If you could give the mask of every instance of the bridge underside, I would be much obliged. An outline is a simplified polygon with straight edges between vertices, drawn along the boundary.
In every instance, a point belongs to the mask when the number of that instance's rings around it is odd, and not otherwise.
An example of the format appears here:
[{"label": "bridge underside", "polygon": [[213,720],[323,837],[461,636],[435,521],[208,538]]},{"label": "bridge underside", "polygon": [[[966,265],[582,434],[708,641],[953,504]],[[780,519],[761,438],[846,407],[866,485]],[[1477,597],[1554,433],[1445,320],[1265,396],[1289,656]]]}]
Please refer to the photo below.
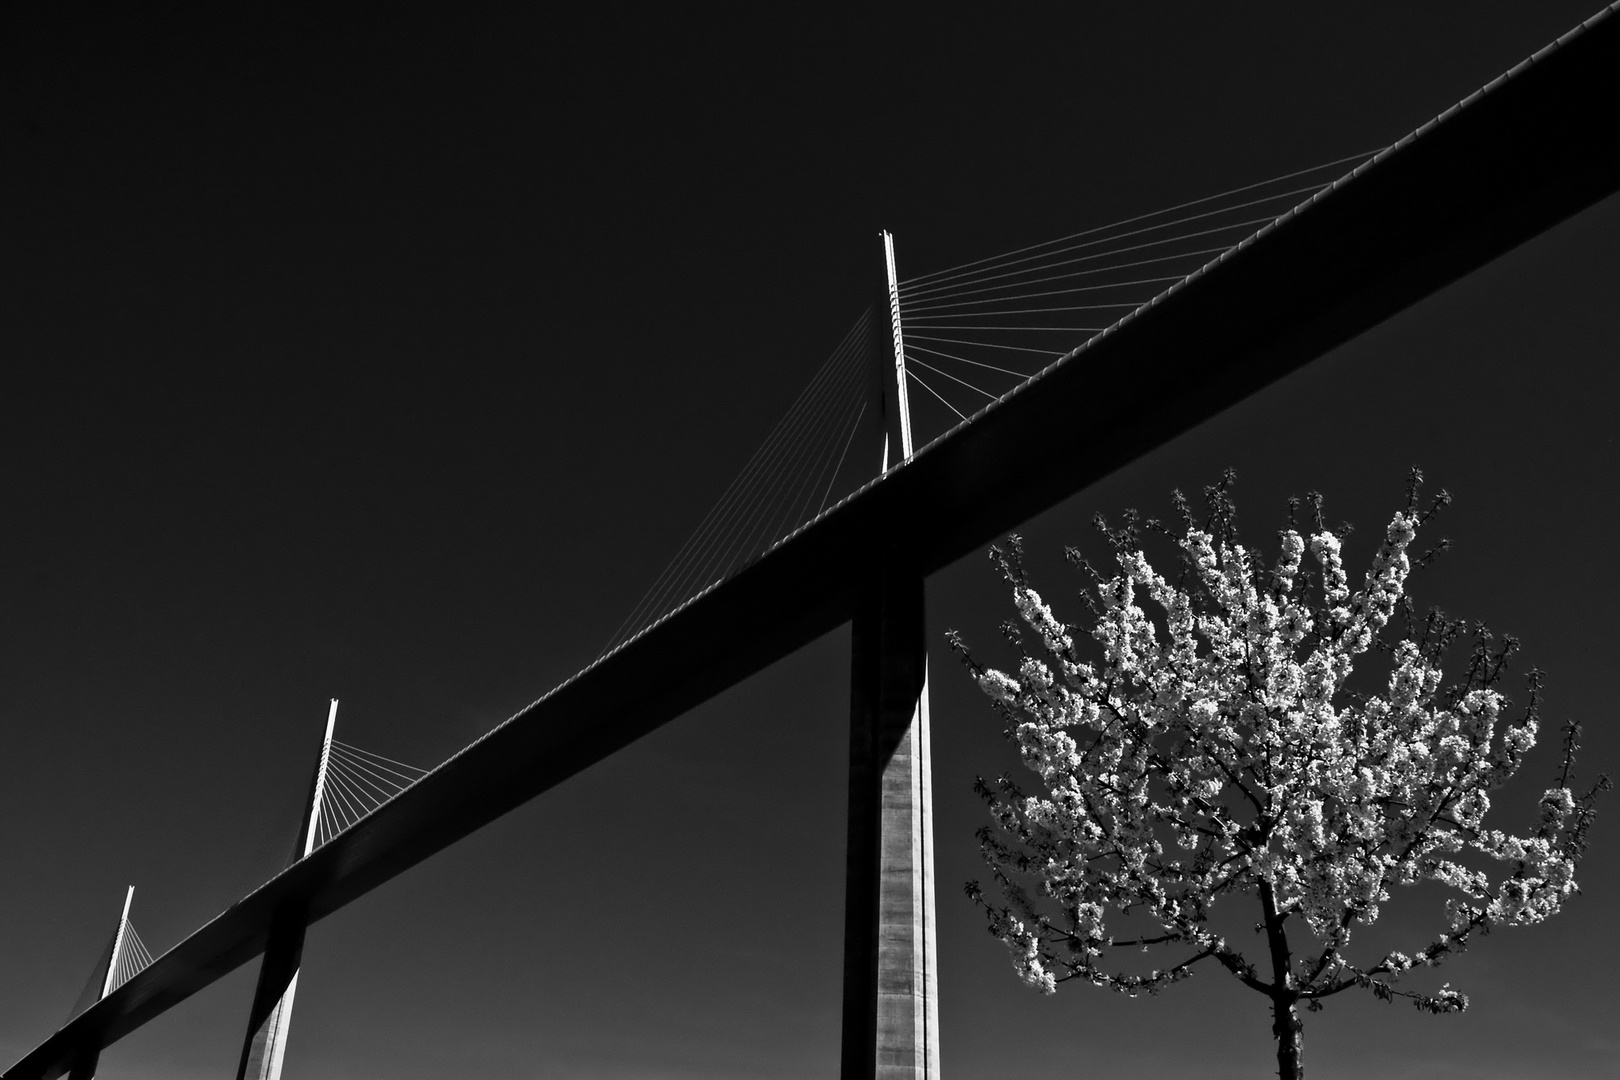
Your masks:
[{"label": "bridge underside", "polygon": [[59,1077],[80,1049],[106,1045],[259,954],[278,912],[298,911],[311,923],[849,619],[864,567],[882,545],[901,545],[924,573],[941,568],[1021,522],[1620,188],[1620,19],[1599,18],[1494,83],[1159,299],[832,510],[725,583],[707,592],[492,731],[367,818],[238,903],[75,1019],[5,1073],[6,1080]]}]

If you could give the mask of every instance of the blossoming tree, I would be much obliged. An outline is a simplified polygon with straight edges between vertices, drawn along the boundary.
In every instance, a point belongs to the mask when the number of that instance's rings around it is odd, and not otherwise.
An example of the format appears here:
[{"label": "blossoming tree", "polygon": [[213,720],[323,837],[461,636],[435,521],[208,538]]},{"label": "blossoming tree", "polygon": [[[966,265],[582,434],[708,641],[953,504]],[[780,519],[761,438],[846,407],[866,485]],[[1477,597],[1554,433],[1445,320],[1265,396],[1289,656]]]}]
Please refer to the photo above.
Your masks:
[{"label": "blossoming tree", "polygon": [[[1180,534],[1130,513],[1118,530],[1098,520],[1114,551],[1119,571],[1104,576],[1069,551],[1095,583],[1086,630],[1061,622],[1026,580],[1018,538],[991,551],[1011,587],[1021,621],[1003,627],[1022,655],[1016,673],[981,666],[953,633],[952,640],[1001,717],[1041,790],[1029,795],[1009,777],[978,785],[997,827],[979,832],[984,855],[1004,902],[991,903],[976,882],[968,886],[1025,982],[1047,993],[1075,978],[1130,994],[1155,993],[1210,960],[1271,1002],[1280,1078],[1302,1077],[1302,1007],[1316,1011],[1326,998],[1355,987],[1437,1013],[1461,1011],[1468,999],[1448,985],[1424,993],[1396,985],[1413,966],[1435,966],[1493,926],[1537,924],[1577,890],[1574,875],[1604,777],[1582,794],[1571,789],[1579,727],[1564,727],[1562,763],[1525,836],[1484,827],[1491,792],[1512,777],[1537,739],[1539,673],[1529,674],[1527,703],[1515,716],[1497,686],[1517,643],[1433,613],[1418,620],[1405,593],[1416,531],[1448,498],[1419,510],[1420,473],[1413,470],[1406,507],[1392,516],[1361,589],[1353,592],[1339,553],[1348,528],[1329,529],[1313,494],[1314,529],[1301,533],[1294,501],[1271,568],[1238,541],[1230,473],[1206,493],[1209,517],[1200,524],[1177,492]],[[1413,952],[1356,958],[1349,948],[1353,932],[1374,922],[1393,887],[1429,880],[1455,889],[1442,929]],[[1254,957],[1217,930],[1212,914],[1242,898],[1256,905],[1263,945]],[[1142,544],[1158,534],[1179,548],[1180,574],[1174,583],[1150,565]],[[1465,635],[1474,643],[1460,681],[1442,686],[1442,654]],[[1389,670],[1379,693],[1357,693],[1349,685],[1356,665]],[[1157,950],[1167,959],[1157,968],[1130,954]]]}]

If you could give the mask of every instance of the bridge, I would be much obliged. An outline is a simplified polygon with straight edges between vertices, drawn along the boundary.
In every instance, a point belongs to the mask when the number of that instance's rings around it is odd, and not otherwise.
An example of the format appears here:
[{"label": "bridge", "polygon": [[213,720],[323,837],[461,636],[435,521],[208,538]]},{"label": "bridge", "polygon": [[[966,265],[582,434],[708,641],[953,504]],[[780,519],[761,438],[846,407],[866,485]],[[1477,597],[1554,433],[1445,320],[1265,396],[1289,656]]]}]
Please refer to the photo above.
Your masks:
[{"label": "bridge", "polygon": [[[877,1031],[874,982],[885,969],[860,940],[884,915],[873,895],[892,866],[877,777],[892,766],[892,745],[914,740],[903,780],[925,783],[925,731],[917,707],[923,678],[914,630],[925,576],[1134,458],[1620,188],[1620,152],[1608,136],[1620,73],[1620,31],[1606,12],[1416,132],[1376,154],[909,455],[896,431],[893,467],[663,612],[591,665],[473,744],[367,812],[139,971],[104,980],[101,997],[5,1073],[6,1077],[50,1077],[86,1067],[95,1052],[260,954],[284,957],[303,928],[843,622],[854,620],[858,671],[869,671],[864,742],[857,738],[852,784],[849,966],[846,970],[846,1076],[884,1074],[878,1056],[895,1038]],[[926,878],[910,894],[908,965],[926,956]],[[1071,420],[1095,397],[1154,403],[1134,416],[1100,416],[1095,426],[1077,427]],[[920,1010],[923,1037],[905,1045],[917,1074],[930,1074],[926,984],[912,989],[905,1007]],[[891,330],[907,293],[891,274],[879,329]],[[903,835],[926,839],[925,795],[919,786]],[[904,374],[887,393],[893,402],[907,387]]]}]

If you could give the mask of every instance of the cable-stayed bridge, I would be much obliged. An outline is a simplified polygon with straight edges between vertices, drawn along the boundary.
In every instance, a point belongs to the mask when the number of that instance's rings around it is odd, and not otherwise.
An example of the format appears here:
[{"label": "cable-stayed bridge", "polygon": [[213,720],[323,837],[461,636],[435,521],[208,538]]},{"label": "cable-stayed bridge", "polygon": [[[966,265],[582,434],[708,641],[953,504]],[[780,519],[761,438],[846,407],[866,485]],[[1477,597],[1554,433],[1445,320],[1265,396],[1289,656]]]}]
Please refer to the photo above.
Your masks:
[{"label": "cable-stayed bridge", "polygon": [[[294,865],[359,822],[422,777],[429,771],[336,739],[338,700],[332,699],[309,792],[303,804],[287,864]],[[266,946],[267,962],[251,1010],[237,1075],[258,1080],[274,1080],[281,1075],[296,992],[305,923],[295,920],[278,924],[279,943]],[[114,931],[69,1016],[69,1022],[154,963],[154,958],[129,917],[135,890],[130,886]],[[80,1047],[71,1057],[68,1071],[74,1076],[93,1076],[100,1049]]]},{"label": "cable-stayed bridge", "polygon": [[69,1014],[70,1019],[109,994],[153,962],[154,958],[136,930],[130,916],[134,894],[134,886],[127,889],[119,919],[84,988]]},{"label": "cable-stayed bridge", "polygon": [[[103,996],[5,1074],[50,1077],[84,1065],[85,1057],[261,952],[285,958],[289,926],[303,927],[845,620],[856,619],[857,690],[874,712],[852,768],[851,927],[871,926],[883,916],[855,862],[880,879],[902,863],[915,881],[904,888],[922,926],[907,955],[927,970],[926,726],[916,723],[924,672],[913,637],[923,576],[1219,410],[1620,187],[1620,152],[1611,136],[1620,71],[1620,33],[1613,18],[1599,17],[1407,138],[1273,215],[1258,207],[1236,243],[1199,249],[1194,221],[1176,229],[1197,269],[1181,278],[1149,248],[1058,249],[1104,237],[1065,240],[980,265],[884,283],[889,295],[833,356],[797,419],[749,473],[774,502],[739,491],[710,527],[675,563],[601,659],[448,761],[384,801]],[[846,1075],[932,1072],[926,981],[905,991],[920,1017],[922,1050],[904,1067],[867,1051],[895,1046],[893,1031],[866,1031],[860,1010],[886,991],[867,985],[895,967],[851,947],[846,982]],[[1054,263],[1107,250],[1133,278],[1035,280],[1098,265]],[[910,737],[905,774],[915,796],[891,804],[875,782]],[[897,376],[884,383],[870,359],[898,340]],[[839,413],[826,394],[872,403],[878,382],[883,406]],[[885,838],[920,838],[923,854],[891,852]],[[967,373],[976,364],[1014,384],[1004,391]],[[813,482],[781,461],[821,462]],[[875,479],[871,441],[891,441]],[[991,357],[1029,356],[1029,367]],[[901,421],[915,429],[909,454]],[[1146,304],[1127,290],[1152,289]]]}]

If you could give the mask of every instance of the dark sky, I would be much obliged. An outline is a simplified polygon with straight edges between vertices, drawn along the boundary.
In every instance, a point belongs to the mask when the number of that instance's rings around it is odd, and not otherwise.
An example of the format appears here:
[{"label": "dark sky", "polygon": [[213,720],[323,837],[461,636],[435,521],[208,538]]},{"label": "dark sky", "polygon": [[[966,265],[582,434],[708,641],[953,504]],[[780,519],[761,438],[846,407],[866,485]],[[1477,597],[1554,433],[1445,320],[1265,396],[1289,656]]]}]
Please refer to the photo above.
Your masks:
[{"label": "dark sky", "polygon": [[[1526,3],[1068,5],[1062,17],[993,5],[838,19],[819,6],[563,18],[539,5],[498,14],[403,2],[361,15],[69,3],[0,15],[0,709],[7,780],[0,788],[0,1059],[9,1064],[64,1021],[132,883],[135,926],[160,952],[273,871],[290,833],[330,696],[341,697],[340,738],[427,767],[588,663],[868,300],[880,227],[896,233],[903,275],[935,269],[1392,142],[1591,14],[1595,0]],[[288,1077],[820,1077],[837,1070],[848,633],[841,629],[312,928],[288,1054]],[[1584,772],[1620,771],[1612,704],[1616,439],[1620,202],[1587,212],[1036,519],[1024,530],[1043,591],[1060,604],[1079,586],[1057,557],[1097,510],[1165,510],[1171,487],[1198,488],[1231,463],[1253,535],[1269,536],[1286,496],[1315,488],[1360,529],[1347,554],[1361,564],[1413,461],[1457,499],[1437,527],[1457,548],[1415,582],[1416,597],[1515,633],[1548,677],[1548,717],[1588,722]],[[1215,970],[1142,1002],[1074,986],[1046,1000],[1020,986],[959,885],[979,873],[972,777],[1008,764],[993,716],[942,647],[947,626],[988,645],[1011,608],[986,560],[975,554],[931,580],[943,1058],[950,1076],[1262,1075],[1274,1066],[1264,1001]],[[1620,846],[1612,804],[1597,828],[1579,899],[1546,926],[1492,935],[1445,973],[1475,1007],[1444,1019],[1345,995],[1306,1022],[1313,1077],[1611,1077],[1620,1052],[1612,1027]],[[250,965],[108,1050],[101,1076],[215,1078],[234,1069],[255,969]],[[1421,945],[1437,922],[1438,894],[1416,893],[1379,924],[1391,944]],[[1499,828],[1517,827],[1555,762],[1550,740],[1499,802]]]}]

